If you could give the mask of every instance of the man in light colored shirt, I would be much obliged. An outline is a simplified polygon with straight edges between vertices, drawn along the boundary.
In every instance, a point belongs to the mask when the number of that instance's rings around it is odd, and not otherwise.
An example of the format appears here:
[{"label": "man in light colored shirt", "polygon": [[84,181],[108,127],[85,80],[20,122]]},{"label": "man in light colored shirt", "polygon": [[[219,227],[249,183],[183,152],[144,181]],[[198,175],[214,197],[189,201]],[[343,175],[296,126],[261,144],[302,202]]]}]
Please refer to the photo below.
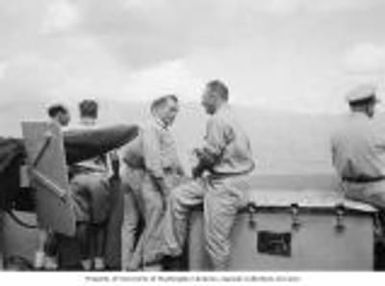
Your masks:
[{"label": "man in light colored shirt", "polygon": [[342,185],[346,196],[352,199],[360,200],[381,208],[385,208],[385,129],[373,119],[375,111],[375,106],[377,102],[375,86],[369,85],[360,85],[350,92],[347,97],[351,112],[350,116],[344,120],[346,121],[332,134],[331,143],[333,164],[342,181]]},{"label": "man in light colored shirt", "polygon": [[196,179],[172,190],[169,199],[169,208],[167,209],[163,227],[164,243],[158,258],[170,256],[175,257],[181,255],[186,238],[186,230],[190,208],[204,203],[204,233],[207,251],[216,270],[224,270],[228,268],[231,244],[230,235],[238,210],[246,204],[245,195],[248,185],[248,175],[254,168],[254,162],[248,138],[235,118],[228,104],[228,90],[225,84],[215,79],[207,84],[202,99],[202,104],[207,114],[211,116],[207,123],[205,141],[203,146],[195,150],[198,160],[198,164],[193,170],[193,175]]},{"label": "man in light colored shirt", "polygon": [[[124,173],[121,174],[123,183],[127,182],[130,187],[130,197],[128,200],[130,207],[126,206],[126,211],[130,213],[128,225],[126,224],[125,232],[131,239],[128,252],[132,252],[128,266],[129,270],[135,270],[142,266],[148,266],[155,260],[150,254],[159,247],[159,237],[161,233],[160,227],[166,206],[166,199],[171,189],[178,185],[184,174],[178,155],[174,137],[170,129],[175,119],[179,109],[178,98],[173,95],[168,95],[157,99],[151,104],[152,120],[143,126],[139,135],[134,141],[124,148],[122,156]],[[143,216],[145,225],[144,229],[134,250],[132,241],[136,230],[137,222],[139,214]]]}]

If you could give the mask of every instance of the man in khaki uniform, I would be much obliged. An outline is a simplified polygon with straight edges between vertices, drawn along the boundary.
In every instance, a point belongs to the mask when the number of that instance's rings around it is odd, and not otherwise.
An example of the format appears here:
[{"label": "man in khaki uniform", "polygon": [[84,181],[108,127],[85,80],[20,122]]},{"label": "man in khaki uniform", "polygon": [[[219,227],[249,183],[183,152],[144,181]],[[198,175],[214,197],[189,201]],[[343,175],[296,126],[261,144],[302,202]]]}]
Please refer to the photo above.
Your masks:
[{"label": "man in khaki uniform", "polygon": [[[110,179],[112,175],[112,169],[108,160],[118,160],[117,156],[112,152],[105,156],[99,156],[70,166],[71,179],[70,181],[73,198],[76,202],[75,207],[75,211],[78,225],[77,230],[81,253],[82,258],[81,262],[84,270],[89,270],[93,268],[97,270],[101,270],[105,268],[105,242],[108,219],[112,203],[111,198],[111,192],[114,191],[111,186]],[[84,100],[79,104],[80,118],[80,123],[77,129],[87,129],[96,127],[96,121],[98,117],[98,105],[96,101],[92,100]]]},{"label": "man in khaki uniform", "polygon": [[[36,268],[44,268],[50,270],[56,270],[58,267],[57,259],[58,245],[58,239],[56,234],[50,230],[39,230],[39,240],[42,240],[38,243],[45,245],[43,247],[39,247],[44,249],[44,254],[38,251],[37,256],[37,260],[43,260],[38,258],[38,256],[44,256],[44,261],[36,261]],[[47,108],[47,113],[50,119],[51,123],[57,125],[60,129],[67,127],[71,119],[70,114],[68,110],[64,105],[60,104],[53,104]]]},{"label": "man in khaki uniform", "polygon": [[331,139],[331,144],[333,164],[342,181],[342,186],[347,197],[369,203],[380,208],[385,208],[385,130],[381,124],[373,119],[375,112],[375,106],[377,102],[376,93],[376,87],[371,85],[360,85],[354,89],[348,94],[347,99],[350,107],[351,113],[334,133]]},{"label": "man in khaki uniform", "polygon": [[189,212],[191,208],[204,202],[204,233],[207,251],[216,270],[227,270],[230,253],[230,234],[238,210],[245,205],[245,193],[247,189],[248,174],[255,168],[249,140],[234,116],[228,104],[228,90],[225,84],[217,80],[207,83],[202,99],[202,104],[210,118],[207,123],[204,145],[195,151],[199,161],[198,165],[193,169],[194,181],[182,185],[172,190],[169,199],[169,207],[166,213],[163,228],[164,244],[158,253],[158,258],[170,256],[175,257],[181,255],[186,238],[186,230]]},{"label": "man in khaki uniform", "polygon": [[[144,125],[137,139],[124,148],[122,157],[127,173],[122,175],[122,181],[128,181],[125,177],[130,176],[136,186],[131,186],[131,193],[129,201],[132,209],[126,209],[131,215],[131,217],[126,217],[130,220],[126,235],[133,238],[136,230],[135,224],[138,220],[138,212],[143,216],[145,225],[143,232],[140,237],[134,251],[132,253],[132,241],[130,244],[132,254],[128,267],[131,271],[137,269],[141,266],[148,266],[154,261],[154,257],[150,255],[160,246],[161,224],[166,206],[166,199],[171,189],[177,185],[184,175],[183,169],[178,156],[175,140],[170,129],[175,119],[179,109],[178,100],[174,95],[169,95],[160,98],[154,101],[151,106],[152,120]],[[136,182],[140,180],[140,187]]]}]

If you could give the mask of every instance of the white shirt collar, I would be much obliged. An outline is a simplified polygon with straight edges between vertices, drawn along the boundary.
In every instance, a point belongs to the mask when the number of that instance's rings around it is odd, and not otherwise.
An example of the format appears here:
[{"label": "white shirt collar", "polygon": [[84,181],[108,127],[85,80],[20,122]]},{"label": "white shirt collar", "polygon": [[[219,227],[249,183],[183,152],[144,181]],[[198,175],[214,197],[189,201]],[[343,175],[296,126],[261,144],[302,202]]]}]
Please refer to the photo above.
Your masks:
[{"label": "white shirt collar", "polygon": [[164,123],[161,119],[154,115],[153,116],[153,122],[158,126],[163,129],[168,130],[169,126]]}]

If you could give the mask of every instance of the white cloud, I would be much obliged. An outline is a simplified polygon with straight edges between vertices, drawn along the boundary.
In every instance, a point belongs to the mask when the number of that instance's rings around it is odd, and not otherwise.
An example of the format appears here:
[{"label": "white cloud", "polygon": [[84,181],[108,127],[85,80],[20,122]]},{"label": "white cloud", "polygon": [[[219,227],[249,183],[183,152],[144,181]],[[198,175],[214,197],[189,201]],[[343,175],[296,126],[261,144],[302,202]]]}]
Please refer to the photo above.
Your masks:
[{"label": "white cloud", "polygon": [[0,80],[4,78],[8,65],[8,63],[3,61],[0,61]]},{"label": "white cloud", "polygon": [[55,0],[47,7],[46,14],[43,20],[41,29],[41,33],[46,34],[52,34],[67,31],[76,26],[80,21],[80,17],[79,12],[75,3],[75,2],[68,0]]},{"label": "white cloud", "polygon": [[372,43],[361,43],[356,45],[346,52],[344,61],[348,72],[352,73],[373,74],[377,74],[385,72],[385,45],[379,45]]},{"label": "white cloud", "polygon": [[[164,93],[175,92],[184,100],[197,100],[206,80],[217,78],[223,79],[231,88],[233,102],[294,110],[328,110],[331,97],[336,103],[344,102],[335,99],[333,86],[354,74],[353,84],[357,74],[382,71],[385,64],[385,45],[360,44],[351,48],[344,58],[345,75],[329,76],[330,72],[340,68],[342,49],[353,39],[365,38],[375,43],[381,40],[381,16],[377,14],[379,0],[210,0],[111,0],[107,1],[83,0],[41,0],[41,5],[33,10],[28,8],[31,4],[25,0],[24,6],[17,4],[12,12],[0,11],[9,17],[1,17],[2,27],[18,27],[13,30],[2,32],[6,37],[0,50],[1,59],[18,59],[5,66],[0,65],[0,79],[2,75],[2,94],[35,96],[43,94],[50,98],[76,100],[80,96],[92,96],[123,100],[147,100]],[[17,17],[16,8],[29,11],[31,19]],[[39,29],[49,35],[60,33],[60,37],[43,37],[35,33]],[[318,12],[322,15],[302,15]],[[375,27],[370,25],[373,21],[379,24]],[[325,21],[325,13],[330,21]]]},{"label": "white cloud", "polygon": [[312,11],[321,11],[325,12],[336,11],[347,11],[362,10],[369,9],[377,5],[382,4],[382,0],[311,0],[313,1],[301,0],[302,4],[306,7],[307,10]]},{"label": "white cloud", "polygon": [[249,1],[251,7],[254,11],[270,13],[280,13],[278,14],[286,13],[290,13],[295,12],[301,8],[303,0],[263,0],[261,1]]},{"label": "white cloud", "polygon": [[144,69],[132,74],[129,79],[129,81],[126,86],[125,91],[129,96],[130,99],[134,98],[140,100],[147,100],[157,98],[155,97],[169,93],[175,93],[184,101],[196,100],[202,86],[202,80],[191,73],[183,60],[175,60],[160,64],[151,68]]},{"label": "white cloud", "polygon": [[163,0],[153,0],[149,1],[145,0],[118,0],[123,7],[123,8],[128,9],[144,9],[153,8],[156,6],[158,6],[166,4],[167,1]]},{"label": "white cloud", "polygon": [[294,13],[302,11],[311,12],[320,12],[343,11],[354,10],[367,9],[377,4],[381,4],[381,0],[310,0],[267,0],[255,1],[251,0],[247,2],[256,11],[279,14],[287,14]]},{"label": "white cloud", "polygon": [[316,12],[323,11],[327,12],[332,11],[338,11],[364,9],[369,8],[377,4],[381,4],[381,0],[297,0],[241,0],[227,0],[225,1],[221,0],[201,1],[197,0],[193,1],[187,0],[118,0],[116,1],[126,9],[155,9],[162,9],[162,11],[170,10],[173,5],[182,3],[181,5],[185,7],[190,7],[193,12],[195,7],[213,7],[213,13],[224,10],[235,13],[237,9],[245,9],[260,12],[278,14],[294,13],[300,11]]}]

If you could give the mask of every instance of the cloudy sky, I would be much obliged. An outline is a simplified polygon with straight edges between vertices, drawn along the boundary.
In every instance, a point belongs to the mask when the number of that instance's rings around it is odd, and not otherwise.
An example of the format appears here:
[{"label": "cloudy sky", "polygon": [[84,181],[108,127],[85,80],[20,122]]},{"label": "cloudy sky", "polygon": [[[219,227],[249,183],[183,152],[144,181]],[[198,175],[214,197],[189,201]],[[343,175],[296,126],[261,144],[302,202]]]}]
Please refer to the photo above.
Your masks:
[{"label": "cloudy sky", "polygon": [[384,84],[385,60],[385,1],[378,0],[109,0],[0,0],[0,106],[23,103],[27,97],[31,101],[36,100],[72,102],[82,97],[89,97],[127,101],[147,100],[165,92],[175,92],[185,101],[199,100],[202,84],[211,79],[220,78],[229,84],[233,103],[252,104],[266,109],[315,112],[337,112],[345,110],[343,99],[345,92],[357,83],[369,81],[378,83],[381,89]]}]

